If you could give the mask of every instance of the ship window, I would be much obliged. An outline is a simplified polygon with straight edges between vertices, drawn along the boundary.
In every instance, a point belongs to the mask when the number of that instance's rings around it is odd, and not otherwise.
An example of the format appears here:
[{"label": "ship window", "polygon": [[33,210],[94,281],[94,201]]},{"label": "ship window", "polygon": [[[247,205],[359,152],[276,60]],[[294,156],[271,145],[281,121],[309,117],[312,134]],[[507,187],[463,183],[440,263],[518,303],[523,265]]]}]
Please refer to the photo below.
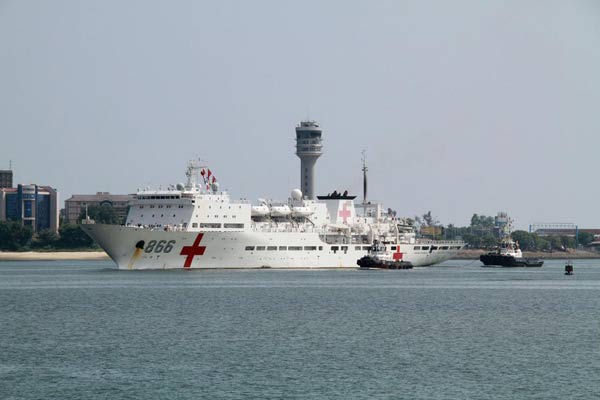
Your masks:
[{"label": "ship window", "polygon": [[156,217],[155,216],[155,214],[152,214],[152,218]]},{"label": "ship window", "polygon": [[355,246],[355,250],[361,250],[361,246]]},{"label": "ship window", "polygon": [[173,214],[173,218],[177,217],[176,216],[176,214]]},{"label": "ship window", "polygon": [[290,246],[289,245],[288,250],[293,251],[297,251],[302,250],[302,246]]},{"label": "ship window", "polygon": [[423,245],[422,250],[429,250],[429,246],[424,246]]},{"label": "ship window", "polygon": [[258,251],[263,251],[265,250],[265,246],[257,246],[256,249]]},{"label": "ship window", "polygon": [[432,250],[436,250],[439,248],[436,246],[431,246],[431,250],[434,251]]},{"label": "ship window", "polygon": [[323,246],[319,246],[318,249],[318,250],[322,251],[323,250]]},{"label": "ship window", "polygon": [[183,224],[183,228],[186,228],[188,224],[186,223],[188,222],[184,222]]},{"label": "ship window", "polygon": [[365,250],[370,251],[371,250],[371,246],[364,246],[363,245],[362,250]]},{"label": "ship window", "polygon": [[164,217],[164,214],[161,214],[161,218]]},{"label": "ship window", "polygon": [[397,249],[397,246],[392,246],[389,248],[393,251]]},{"label": "ship window", "polygon": [[277,246],[268,246],[267,249],[269,251],[275,251],[277,250]]},{"label": "ship window", "polygon": [[244,227],[244,224],[240,223],[225,223],[224,226],[224,228],[241,229],[245,228]]},{"label": "ship window", "polygon": [[197,228],[198,227],[198,223],[192,223],[192,228]]},{"label": "ship window", "polygon": [[245,249],[247,251],[252,251],[256,248],[253,246],[246,246]]},{"label": "ship window", "polygon": [[142,205],[141,204],[139,208],[142,209],[145,207]]},{"label": "ship window", "polygon": [[285,251],[287,250],[287,246],[279,246],[279,250],[281,251]]},{"label": "ship window", "polygon": [[454,249],[459,250],[462,248],[459,246],[455,246]]},{"label": "ship window", "polygon": [[348,250],[348,246],[341,246],[341,250],[346,251]]},{"label": "ship window", "polygon": [[221,228],[221,224],[219,223],[201,223],[200,226],[202,228]]},{"label": "ship window", "polygon": [[143,214],[141,214],[140,217],[143,218]]},{"label": "ship window", "polygon": [[448,250],[448,246],[443,246],[439,249],[444,250]]},{"label": "ship window", "polygon": [[332,245],[331,250],[335,252],[335,251],[339,250],[339,247],[337,246],[333,246]]},{"label": "ship window", "polygon": [[315,246],[304,246],[304,250],[311,251],[316,251],[317,249],[317,247]]},{"label": "ship window", "polygon": [[420,246],[416,246],[415,245],[414,250],[419,250],[422,248]]}]

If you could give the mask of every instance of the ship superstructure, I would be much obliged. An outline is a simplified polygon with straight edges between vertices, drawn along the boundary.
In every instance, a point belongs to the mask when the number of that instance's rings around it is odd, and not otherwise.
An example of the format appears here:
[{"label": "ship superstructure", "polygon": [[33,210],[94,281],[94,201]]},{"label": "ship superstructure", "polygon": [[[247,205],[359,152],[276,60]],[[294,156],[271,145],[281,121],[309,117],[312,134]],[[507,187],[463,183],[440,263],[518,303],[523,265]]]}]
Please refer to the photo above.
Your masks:
[{"label": "ship superstructure", "polygon": [[286,201],[260,199],[255,205],[243,200],[233,201],[227,192],[220,190],[216,177],[208,166],[196,161],[188,163],[186,184],[179,184],[164,190],[139,190],[131,204],[125,225],[82,224],[82,229],[98,242],[121,269],[210,268],[356,268],[356,260],[368,254],[375,240],[388,246],[394,259],[410,262],[415,266],[431,265],[448,259],[464,246],[462,241],[434,241],[417,239],[415,231],[409,220],[395,217],[393,213],[384,210],[382,205],[365,202],[355,209],[354,196],[337,192],[311,199],[298,189],[293,190]]}]

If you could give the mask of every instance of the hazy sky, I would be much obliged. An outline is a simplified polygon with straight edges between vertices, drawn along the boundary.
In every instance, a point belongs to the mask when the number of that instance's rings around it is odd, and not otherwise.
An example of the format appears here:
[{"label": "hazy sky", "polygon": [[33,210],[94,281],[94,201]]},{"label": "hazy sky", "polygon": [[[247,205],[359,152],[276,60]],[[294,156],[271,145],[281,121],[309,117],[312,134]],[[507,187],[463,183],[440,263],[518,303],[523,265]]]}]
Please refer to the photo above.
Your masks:
[{"label": "hazy sky", "polygon": [[75,193],[130,193],[143,186],[183,182],[186,160],[199,156],[208,161],[222,185],[234,197],[286,199],[291,189],[299,186],[299,160],[294,153],[294,126],[307,116],[318,121],[324,130],[324,155],[317,161],[317,192],[324,193],[339,189],[361,194],[360,150],[367,150],[370,198],[410,216],[430,210],[444,223],[468,224],[472,213],[491,215],[505,209],[522,229],[532,222],[574,222],[581,226],[600,228],[600,1],[362,1],[42,1],[0,0],[0,168],[6,168],[12,158],[16,183],[49,184],[59,189],[63,200]]}]

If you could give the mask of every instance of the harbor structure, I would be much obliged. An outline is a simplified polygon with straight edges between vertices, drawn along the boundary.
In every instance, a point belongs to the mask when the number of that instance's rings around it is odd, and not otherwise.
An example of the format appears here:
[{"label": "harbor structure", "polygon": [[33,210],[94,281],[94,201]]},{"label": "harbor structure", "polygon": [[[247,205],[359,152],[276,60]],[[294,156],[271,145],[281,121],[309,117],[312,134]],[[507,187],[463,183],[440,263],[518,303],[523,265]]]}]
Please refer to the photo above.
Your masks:
[{"label": "harbor structure", "polygon": [[0,221],[12,221],[19,222],[24,226],[30,226],[35,233],[44,230],[50,230],[58,232],[59,222],[59,195],[57,190],[49,186],[44,186],[33,184],[20,184],[15,188],[0,188]]},{"label": "harbor structure", "polygon": [[311,200],[315,200],[315,180],[314,167],[318,158],[322,155],[322,131],[317,122],[313,121],[301,121],[299,125],[295,128],[296,132],[296,155],[301,159],[301,175],[300,180],[301,190],[305,198]]},{"label": "harbor structure", "polygon": [[86,207],[97,206],[108,206],[112,207],[119,218],[124,221],[128,211],[128,205],[130,201],[134,199],[134,195],[130,194],[111,194],[108,192],[98,192],[95,194],[75,194],[65,201],[65,210],[64,215],[67,223],[72,224],[80,223],[81,215],[86,209]]}]

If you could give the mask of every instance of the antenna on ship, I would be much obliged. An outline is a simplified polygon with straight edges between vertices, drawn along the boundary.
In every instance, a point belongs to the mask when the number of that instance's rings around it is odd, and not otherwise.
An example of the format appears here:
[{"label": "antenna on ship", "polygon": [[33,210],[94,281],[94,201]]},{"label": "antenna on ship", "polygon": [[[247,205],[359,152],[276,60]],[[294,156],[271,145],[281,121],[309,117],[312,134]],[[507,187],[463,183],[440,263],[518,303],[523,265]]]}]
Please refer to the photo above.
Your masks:
[{"label": "antenna on ship", "polygon": [[368,169],[366,163],[366,151],[363,149],[361,153],[362,156],[361,161],[362,159],[363,183],[363,205],[367,205],[367,173]]}]

